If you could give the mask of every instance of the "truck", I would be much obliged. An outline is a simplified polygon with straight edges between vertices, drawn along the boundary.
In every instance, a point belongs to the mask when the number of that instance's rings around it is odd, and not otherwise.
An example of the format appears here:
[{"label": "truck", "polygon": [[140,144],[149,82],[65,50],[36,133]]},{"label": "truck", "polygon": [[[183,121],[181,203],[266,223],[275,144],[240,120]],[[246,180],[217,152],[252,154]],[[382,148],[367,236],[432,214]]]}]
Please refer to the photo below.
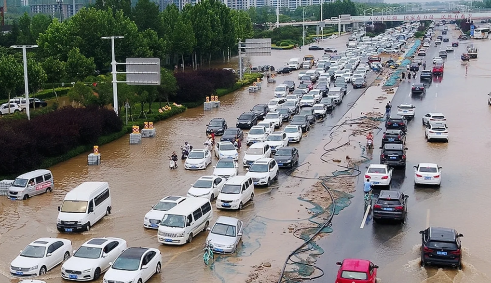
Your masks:
[{"label": "truck", "polygon": [[444,70],[444,66],[443,62],[436,62],[433,67],[432,73],[434,74],[432,75],[443,75]]}]

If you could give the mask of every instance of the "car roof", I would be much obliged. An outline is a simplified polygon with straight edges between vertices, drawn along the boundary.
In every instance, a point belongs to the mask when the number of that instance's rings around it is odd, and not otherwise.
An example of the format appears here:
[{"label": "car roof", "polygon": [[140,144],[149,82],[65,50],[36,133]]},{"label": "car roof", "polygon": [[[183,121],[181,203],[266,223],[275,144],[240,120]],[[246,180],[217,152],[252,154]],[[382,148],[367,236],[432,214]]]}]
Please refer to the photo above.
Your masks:
[{"label": "car roof", "polygon": [[205,149],[192,149],[191,152],[205,152]]},{"label": "car roof", "polygon": [[213,121],[217,121],[215,120],[221,121],[225,121],[225,119],[223,118],[214,118],[210,120]]},{"label": "car roof", "polygon": [[258,142],[253,144],[248,148],[262,148],[267,144],[263,142],[262,142]]},{"label": "car roof", "polygon": [[167,196],[163,198],[159,201],[164,202],[170,202],[179,203],[187,199],[185,198],[187,197],[179,196]]},{"label": "car roof", "polygon": [[232,185],[236,184],[240,184],[244,181],[250,178],[251,177],[245,176],[232,176],[234,177],[230,177],[226,182],[226,184],[232,184]]},{"label": "car roof", "polygon": [[342,268],[343,270],[356,271],[365,272],[369,270],[370,261],[361,259],[344,259],[342,263]]},{"label": "car roof", "polygon": [[272,160],[274,159],[272,158],[259,158],[261,159],[257,159],[254,163],[256,164],[260,163],[263,164],[267,164]]},{"label": "car roof", "polygon": [[384,149],[391,150],[401,150],[403,149],[403,145],[401,144],[386,143],[384,146]]},{"label": "car roof", "polygon": [[224,216],[219,216],[215,224],[219,223],[223,224],[232,225],[236,225],[240,220],[236,218],[232,217]]},{"label": "car roof", "polygon": [[418,166],[421,167],[438,167],[438,165],[434,163],[419,163]]},{"label": "car roof", "polygon": [[94,238],[89,240],[83,244],[81,245],[84,246],[90,246],[99,247],[110,240],[109,238]]},{"label": "car roof", "polygon": [[17,178],[24,179],[28,179],[38,177],[38,176],[46,174],[51,173],[51,171],[44,169],[40,169],[25,173],[17,177]]},{"label": "car roof", "polygon": [[57,238],[40,238],[30,243],[30,245],[41,246],[47,246],[52,243],[63,239]]},{"label": "car roof", "polygon": [[387,134],[399,134],[404,131],[401,130],[399,129],[388,129],[384,132]]},{"label": "car roof", "polygon": [[279,130],[278,132],[274,132],[269,135],[269,136],[282,135],[285,133],[281,131],[281,133]]},{"label": "car roof", "polygon": [[426,114],[430,114],[432,116],[444,116],[444,114],[442,113],[431,112]]},{"label": "car roof", "polygon": [[209,176],[202,176],[197,180],[212,180],[218,177],[216,176],[211,175]]},{"label": "car roof", "polygon": [[122,257],[127,258],[140,259],[144,253],[148,251],[149,249],[150,248],[135,247],[131,247],[127,249],[119,256]]},{"label": "car roof", "polygon": [[403,194],[399,191],[391,190],[381,190],[379,194],[379,199],[396,199],[400,198],[401,194]]},{"label": "car roof", "polygon": [[434,240],[451,241],[455,241],[456,237],[456,232],[455,230],[451,228],[435,227],[430,227],[429,230],[429,234],[430,240]]},{"label": "car roof", "polygon": [[228,141],[221,141],[217,143],[221,145],[224,144],[232,144],[233,146],[232,142]]},{"label": "car roof", "polygon": [[387,168],[388,166],[384,164],[371,164],[370,163],[369,168]]}]

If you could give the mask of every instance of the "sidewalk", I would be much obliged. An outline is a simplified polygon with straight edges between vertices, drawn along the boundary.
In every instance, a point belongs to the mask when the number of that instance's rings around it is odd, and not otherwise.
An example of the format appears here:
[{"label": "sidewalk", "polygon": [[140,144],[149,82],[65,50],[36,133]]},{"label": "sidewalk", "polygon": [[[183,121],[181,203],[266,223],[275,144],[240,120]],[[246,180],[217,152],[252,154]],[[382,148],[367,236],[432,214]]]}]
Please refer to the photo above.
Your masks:
[{"label": "sidewalk", "polygon": [[[309,236],[304,233],[294,236],[292,232],[296,229],[313,226],[313,221],[323,223],[323,219],[310,219],[314,214],[328,209],[331,202],[330,196],[320,184],[320,178],[345,173],[346,168],[358,163],[364,162],[371,158],[364,150],[366,142],[365,134],[369,131],[376,131],[381,125],[381,119],[385,112],[385,104],[392,98],[395,91],[389,94],[382,90],[381,85],[369,87],[366,91],[333,129],[330,135],[326,135],[315,149],[297,169],[293,171],[290,178],[272,195],[267,207],[258,209],[259,213],[251,220],[248,226],[256,228],[260,226],[263,230],[259,236],[260,247],[248,256],[241,255],[241,266],[254,269],[246,277],[242,274],[238,274],[233,278],[238,282],[277,282],[284,262],[292,251],[303,243],[297,236]],[[349,205],[349,199],[355,188],[355,177],[333,178],[329,180],[328,186],[335,191],[335,197],[345,198],[345,206]],[[311,251],[310,255],[300,255],[305,262],[315,262],[315,254],[324,252],[318,246],[316,251]],[[291,270],[293,266],[298,269],[298,266],[289,265],[286,270]],[[329,216],[325,212],[321,217],[325,219]],[[249,234],[246,230],[244,237]],[[320,233],[321,237],[327,235]],[[306,232],[305,229],[298,232]]]}]

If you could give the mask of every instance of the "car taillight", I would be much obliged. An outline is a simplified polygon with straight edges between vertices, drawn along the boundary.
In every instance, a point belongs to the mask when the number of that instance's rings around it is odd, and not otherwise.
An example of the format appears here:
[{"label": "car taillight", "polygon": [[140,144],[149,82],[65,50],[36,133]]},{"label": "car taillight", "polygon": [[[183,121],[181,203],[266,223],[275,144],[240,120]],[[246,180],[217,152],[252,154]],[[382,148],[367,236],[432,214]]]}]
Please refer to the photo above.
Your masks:
[{"label": "car taillight", "polygon": [[460,249],[456,249],[458,250],[452,251],[451,250],[450,254],[459,256],[461,254],[461,250]]},{"label": "car taillight", "polygon": [[401,137],[402,136],[398,135],[398,139],[401,139]]},{"label": "car taillight", "polygon": [[405,124],[401,122],[400,124],[399,122],[399,125],[403,125]]},{"label": "car taillight", "polygon": [[383,159],[385,158],[385,155],[383,154],[382,153],[380,157]]},{"label": "car taillight", "polygon": [[370,179],[372,177],[369,175],[365,175],[366,180],[367,179]]},{"label": "car taillight", "polygon": [[434,250],[427,247],[424,247],[423,251],[426,253],[432,253],[433,251]]},{"label": "car taillight", "polygon": [[384,134],[383,137],[384,140],[386,138],[386,134]]},{"label": "car taillight", "polygon": [[429,133],[434,133],[434,131],[429,130]]},{"label": "car taillight", "polygon": [[439,175],[436,175],[432,177],[436,178],[439,178],[441,176]]},{"label": "car taillight", "polygon": [[376,204],[372,207],[375,209],[380,209],[381,207],[381,205],[377,204]]},{"label": "car taillight", "polygon": [[416,177],[424,177],[422,175],[416,174]]},{"label": "car taillight", "polygon": [[406,156],[404,155],[402,155],[402,159],[406,159]]},{"label": "car taillight", "polygon": [[380,179],[388,179],[388,178],[387,174],[386,176],[384,176]]},{"label": "car taillight", "polygon": [[397,206],[396,205],[395,210],[403,210],[403,206]]}]

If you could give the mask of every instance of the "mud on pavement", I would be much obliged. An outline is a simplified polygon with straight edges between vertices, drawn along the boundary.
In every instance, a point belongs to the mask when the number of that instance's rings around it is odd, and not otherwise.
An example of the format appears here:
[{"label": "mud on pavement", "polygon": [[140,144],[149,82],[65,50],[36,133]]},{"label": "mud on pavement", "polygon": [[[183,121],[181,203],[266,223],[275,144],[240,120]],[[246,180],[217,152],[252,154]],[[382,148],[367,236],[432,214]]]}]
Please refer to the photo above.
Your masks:
[{"label": "mud on pavement", "polygon": [[[283,274],[283,281],[306,279],[322,276],[322,271],[315,266],[316,258],[325,252],[315,241],[321,237],[327,236],[332,230],[329,224],[322,228],[331,217],[350,204],[350,200],[355,192],[356,178],[360,173],[357,166],[368,161],[372,158],[365,148],[366,140],[365,136],[368,132],[381,130],[385,103],[392,98],[392,94],[383,91],[379,85],[368,88],[365,92],[332,130],[329,135],[325,136],[304,162],[291,172],[290,176],[271,196],[266,208],[261,208],[248,224],[252,233],[260,226],[261,234],[257,239],[261,248],[251,252],[247,255],[242,254],[240,266],[234,265],[237,272],[233,278],[239,282],[277,282]],[[317,236],[293,255],[288,256],[317,232]],[[247,251],[247,239],[245,239],[243,252]],[[286,259],[287,263],[282,273]]]}]

